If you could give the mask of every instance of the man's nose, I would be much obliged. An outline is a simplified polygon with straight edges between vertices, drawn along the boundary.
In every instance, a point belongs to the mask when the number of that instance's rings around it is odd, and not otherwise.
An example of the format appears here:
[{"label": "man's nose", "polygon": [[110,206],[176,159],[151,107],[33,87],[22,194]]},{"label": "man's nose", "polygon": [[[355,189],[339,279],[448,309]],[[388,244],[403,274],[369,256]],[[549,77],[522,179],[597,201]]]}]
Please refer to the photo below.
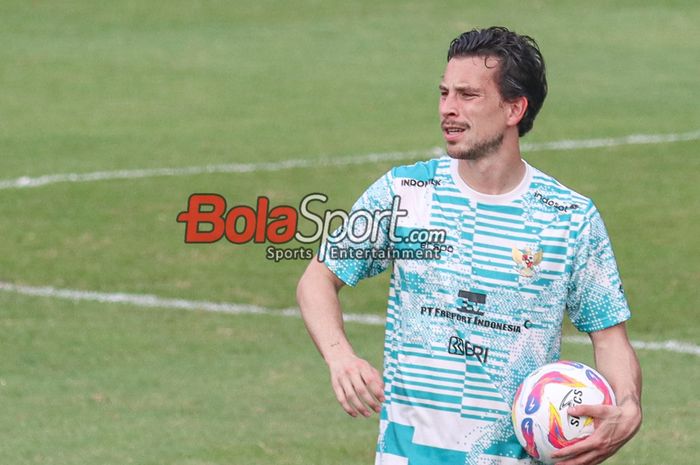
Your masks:
[{"label": "man's nose", "polygon": [[456,99],[454,95],[449,92],[445,97],[440,100],[439,109],[440,114],[443,119],[447,117],[454,116],[458,115],[457,103]]}]

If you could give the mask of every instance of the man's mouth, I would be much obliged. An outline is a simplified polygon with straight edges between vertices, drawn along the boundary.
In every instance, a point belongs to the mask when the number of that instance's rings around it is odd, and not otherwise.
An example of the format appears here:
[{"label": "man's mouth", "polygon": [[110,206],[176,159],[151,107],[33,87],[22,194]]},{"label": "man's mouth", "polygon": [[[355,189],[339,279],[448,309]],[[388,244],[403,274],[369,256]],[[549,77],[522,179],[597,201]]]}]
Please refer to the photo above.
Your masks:
[{"label": "man's mouth", "polygon": [[442,127],[444,137],[447,142],[451,142],[456,140],[460,138],[462,134],[466,131],[467,127],[459,125],[444,124]]}]

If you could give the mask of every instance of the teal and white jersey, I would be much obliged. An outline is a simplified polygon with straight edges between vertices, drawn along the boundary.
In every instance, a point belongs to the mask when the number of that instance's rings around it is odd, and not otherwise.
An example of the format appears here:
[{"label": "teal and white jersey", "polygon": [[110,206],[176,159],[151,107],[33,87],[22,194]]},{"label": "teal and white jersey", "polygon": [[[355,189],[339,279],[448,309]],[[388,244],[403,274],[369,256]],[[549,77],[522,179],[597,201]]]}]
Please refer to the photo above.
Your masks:
[{"label": "teal and white jersey", "polygon": [[[413,231],[444,230],[441,257],[433,259],[341,258],[329,252],[331,247],[380,249],[421,247],[417,245],[391,243],[389,221],[382,221],[377,239],[358,245],[346,239],[335,245],[324,243],[325,263],[343,282],[352,285],[393,265],[388,303],[384,358],[385,402],[382,409],[375,465],[479,465],[532,463],[514,435],[509,411],[517,388],[525,376],[543,364],[559,360],[562,322],[565,310],[576,327],[585,333],[601,330],[627,320],[630,315],[608,236],[601,218],[592,202],[529,165],[521,185],[505,195],[483,195],[469,188],[457,173],[457,161],[445,157],[392,169],[372,185],[353,206],[353,211],[390,210],[396,196],[407,215],[399,218],[395,230],[397,236],[407,236]],[[357,220],[352,227],[359,235],[367,224]]]}]

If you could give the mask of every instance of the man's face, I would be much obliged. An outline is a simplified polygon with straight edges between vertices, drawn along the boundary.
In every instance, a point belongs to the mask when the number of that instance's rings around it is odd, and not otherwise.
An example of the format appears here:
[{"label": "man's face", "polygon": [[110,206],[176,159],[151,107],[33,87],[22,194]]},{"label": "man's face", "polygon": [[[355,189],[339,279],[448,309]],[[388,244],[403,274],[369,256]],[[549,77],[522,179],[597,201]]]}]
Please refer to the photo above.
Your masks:
[{"label": "man's face", "polygon": [[500,148],[507,127],[508,110],[502,99],[495,80],[498,67],[498,59],[491,57],[487,58],[475,56],[452,58],[447,64],[440,88],[440,98],[439,109],[443,136],[446,142],[448,155],[457,159],[479,159]]}]

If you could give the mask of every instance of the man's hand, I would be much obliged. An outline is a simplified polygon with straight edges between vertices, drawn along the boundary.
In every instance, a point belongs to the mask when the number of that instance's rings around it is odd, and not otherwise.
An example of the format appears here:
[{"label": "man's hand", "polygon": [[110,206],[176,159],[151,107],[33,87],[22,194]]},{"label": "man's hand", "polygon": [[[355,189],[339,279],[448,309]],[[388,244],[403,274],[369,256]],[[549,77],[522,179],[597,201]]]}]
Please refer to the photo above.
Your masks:
[{"label": "man's hand", "polygon": [[595,430],[590,436],[575,444],[561,449],[552,454],[553,459],[563,460],[556,465],[597,465],[612,455],[634,435],[640,427],[642,416],[640,407],[633,399],[629,398],[623,400],[619,406],[595,405],[579,405],[568,410],[569,415],[582,416],[588,416],[594,418]]},{"label": "man's hand", "polygon": [[342,314],[338,294],[344,283],[324,264],[315,259],[310,262],[297,287],[297,298],[306,327],[318,349],[329,367],[332,386],[338,401],[349,415],[355,417],[359,414],[370,417],[372,410],[379,413],[384,399],[384,384],[381,374],[366,361],[356,356],[344,332]]},{"label": "man's hand", "polygon": [[596,465],[612,455],[633,437],[639,428],[642,420],[641,403],[642,380],[639,363],[627,336],[625,323],[620,324],[589,334],[593,343],[596,368],[608,380],[618,400],[617,406],[594,405],[579,405],[568,410],[570,415],[587,416],[594,418],[595,431],[588,437],[579,442],[554,453],[551,457],[561,460],[557,465]]},{"label": "man's hand", "polygon": [[349,415],[356,417],[359,413],[369,418],[372,409],[379,414],[381,410],[381,404],[384,400],[384,384],[380,373],[365,360],[353,355],[347,355],[328,362],[332,386],[338,401]]}]

